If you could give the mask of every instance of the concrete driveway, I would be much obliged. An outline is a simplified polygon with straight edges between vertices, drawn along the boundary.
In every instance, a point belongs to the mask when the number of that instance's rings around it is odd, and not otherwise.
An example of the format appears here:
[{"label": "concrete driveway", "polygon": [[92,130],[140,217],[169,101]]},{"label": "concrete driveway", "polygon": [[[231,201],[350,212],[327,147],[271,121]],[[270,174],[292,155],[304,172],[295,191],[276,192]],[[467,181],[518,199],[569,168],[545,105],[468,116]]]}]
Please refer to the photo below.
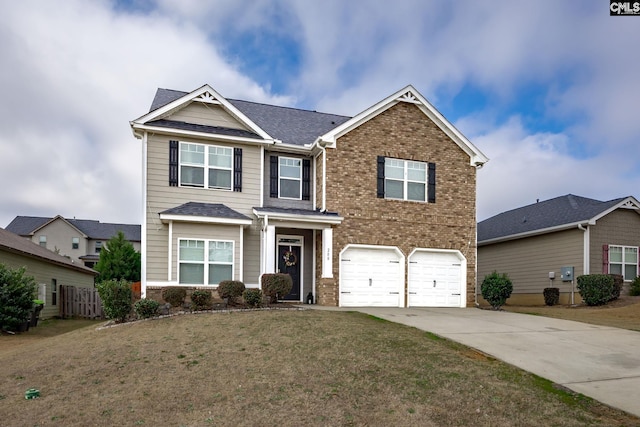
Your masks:
[{"label": "concrete driveway", "polygon": [[592,398],[640,417],[640,332],[530,315],[468,308],[355,308],[342,310],[360,311],[390,321],[415,327],[458,342]]}]

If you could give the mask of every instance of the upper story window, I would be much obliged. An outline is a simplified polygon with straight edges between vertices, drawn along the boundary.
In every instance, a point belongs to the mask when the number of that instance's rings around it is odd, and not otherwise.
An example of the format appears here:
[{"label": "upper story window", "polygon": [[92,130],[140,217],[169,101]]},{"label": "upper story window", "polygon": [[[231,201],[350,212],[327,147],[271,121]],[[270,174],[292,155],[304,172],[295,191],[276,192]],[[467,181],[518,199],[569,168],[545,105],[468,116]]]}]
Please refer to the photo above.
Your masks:
[{"label": "upper story window", "polygon": [[435,164],[431,163],[399,159],[380,156],[378,159],[378,181],[377,196],[381,198],[425,202],[435,203]]},{"label": "upper story window", "polygon": [[46,235],[43,235],[39,236],[39,245],[42,247],[46,248],[47,246],[47,237]]},{"label": "upper story window", "polygon": [[638,247],[613,245],[609,245],[609,274],[618,274],[623,276],[625,281],[630,281],[635,279],[638,275]]},{"label": "upper story window", "polygon": [[236,192],[242,192],[242,172],[243,164],[242,157],[243,149],[238,147],[234,148],[182,142],[169,140],[169,186],[183,186],[229,190]]},{"label": "upper story window", "polygon": [[103,243],[102,241],[96,241],[95,244],[95,253],[99,254],[101,251]]},{"label": "upper story window", "polygon": [[72,237],[72,249],[79,249],[79,238],[77,237]]},{"label": "upper story window", "polygon": [[179,283],[184,284],[202,284],[216,285],[225,280],[233,280],[233,265],[234,241],[179,239]]},{"label": "upper story window", "polygon": [[302,160],[300,159],[283,157],[279,157],[279,197],[300,200],[301,198],[302,176]]}]

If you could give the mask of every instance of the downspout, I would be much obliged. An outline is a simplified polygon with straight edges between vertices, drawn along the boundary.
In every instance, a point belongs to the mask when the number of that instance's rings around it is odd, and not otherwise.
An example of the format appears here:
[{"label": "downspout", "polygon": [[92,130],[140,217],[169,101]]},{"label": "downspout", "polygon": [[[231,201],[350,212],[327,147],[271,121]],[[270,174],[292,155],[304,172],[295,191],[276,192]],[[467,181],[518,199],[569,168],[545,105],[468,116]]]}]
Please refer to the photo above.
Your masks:
[{"label": "downspout", "polygon": [[583,274],[590,274],[590,233],[589,226],[585,227],[581,224],[578,224],[578,229],[584,232],[583,236]]},{"label": "downspout", "polygon": [[147,267],[146,269],[147,253],[147,151],[148,135],[146,131],[142,135],[142,197],[142,213],[141,236],[141,298],[146,298],[146,290],[147,280],[146,275]]},{"label": "downspout", "polygon": [[268,218],[268,214],[265,214],[264,216],[262,232],[262,266],[259,278],[259,287],[261,290],[262,282],[262,277],[266,270],[267,260],[267,236]]},{"label": "downspout", "polygon": [[320,140],[318,145],[322,152],[322,203],[321,212],[326,212],[326,146],[327,142]]}]

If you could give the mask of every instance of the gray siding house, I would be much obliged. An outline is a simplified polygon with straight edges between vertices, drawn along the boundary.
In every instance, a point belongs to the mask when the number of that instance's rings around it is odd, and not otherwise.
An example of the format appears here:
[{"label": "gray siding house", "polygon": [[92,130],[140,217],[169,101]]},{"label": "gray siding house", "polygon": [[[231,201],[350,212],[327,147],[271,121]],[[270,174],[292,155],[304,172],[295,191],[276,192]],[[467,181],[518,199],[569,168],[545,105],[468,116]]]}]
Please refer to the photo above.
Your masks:
[{"label": "gray siding house", "polygon": [[[640,272],[638,250],[640,246],[640,202],[631,196],[605,201],[599,201],[570,194],[505,212],[478,223],[478,282],[493,271],[507,273],[513,282],[514,291],[507,303],[515,305],[544,305],[543,289],[547,287],[558,287],[561,293],[561,303],[570,303],[572,288],[575,302],[580,302],[575,279],[578,275],[599,273],[623,275],[626,283],[632,281]],[[573,267],[573,276],[568,275],[564,267]]]}]

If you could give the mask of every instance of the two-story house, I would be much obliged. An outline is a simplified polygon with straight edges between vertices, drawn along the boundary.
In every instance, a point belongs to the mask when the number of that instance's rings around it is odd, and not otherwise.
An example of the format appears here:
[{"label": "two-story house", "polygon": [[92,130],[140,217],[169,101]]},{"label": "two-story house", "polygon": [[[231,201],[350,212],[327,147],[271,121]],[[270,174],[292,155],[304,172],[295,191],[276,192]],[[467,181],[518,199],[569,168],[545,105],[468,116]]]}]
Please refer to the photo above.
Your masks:
[{"label": "two-story house", "polygon": [[68,258],[74,262],[92,268],[97,264],[103,246],[120,231],[125,235],[125,239],[131,243],[136,251],[141,251],[141,225],[131,224],[103,223],[96,220],[66,218],[59,215],[54,217],[16,216],[5,229],[9,231],[24,237],[41,246]]},{"label": "two-story house", "polygon": [[165,286],[214,287],[223,279],[242,280],[247,287],[259,287],[262,273],[289,272],[295,284],[286,299],[303,302],[310,293],[319,304],[346,306],[446,306],[463,307],[474,302],[476,274],[476,171],[489,159],[443,117],[422,95],[409,85],[353,117],[329,114],[225,98],[207,84],[189,93],[159,88],[148,113],[130,122],[135,137],[141,140],[143,161],[142,292],[144,296]]}]

